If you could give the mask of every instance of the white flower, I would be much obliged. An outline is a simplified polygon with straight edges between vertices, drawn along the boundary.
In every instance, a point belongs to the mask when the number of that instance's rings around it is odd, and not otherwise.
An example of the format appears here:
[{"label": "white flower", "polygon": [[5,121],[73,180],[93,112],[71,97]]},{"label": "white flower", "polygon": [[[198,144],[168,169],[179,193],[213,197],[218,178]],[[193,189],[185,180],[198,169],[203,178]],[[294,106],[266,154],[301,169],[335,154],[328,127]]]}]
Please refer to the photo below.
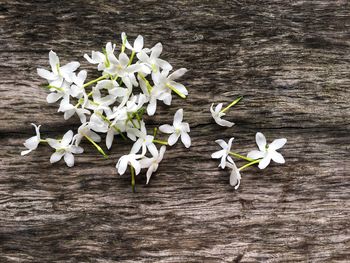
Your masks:
[{"label": "white flower", "polygon": [[258,168],[263,169],[267,167],[272,159],[274,162],[283,164],[285,161],[282,155],[275,150],[277,150],[283,147],[287,141],[287,139],[283,138],[274,140],[271,144],[267,145],[265,136],[261,133],[260,132],[256,133],[256,142],[258,146],[259,150],[254,150],[248,153],[247,157],[253,159],[258,159],[262,158],[262,159],[259,163]]},{"label": "white flower", "polygon": [[36,135],[30,138],[25,141],[24,146],[29,150],[22,151],[21,154],[22,156],[27,154],[36,149],[38,149],[37,148],[39,144],[41,139],[40,134],[40,130],[41,125],[37,126],[36,125],[32,123],[33,126],[35,127]]},{"label": "white flower", "polygon": [[131,151],[137,153],[142,147],[142,154],[140,155],[144,155],[146,154],[146,150],[149,149],[151,153],[153,150],[153,152],[157,151],[156,147],[153,142],[154,136],[150,135],[147,135],[147,131],[145,125],[145,124],[142,120],[140,123],[140,129],[138,129],[132,128],[127,131],[130,132],[131,132],[138,138],[134,144],[131,150]]},{"label": "white flower", "polygon": [[179,95],[180,97],[185,98],[188,94],[188,92],[185,86],[177,82],[174,81],[179,78],[187,72],[187,68],[181,68],[169,75],[169,71],[167,70],[152,72],[152,79],[155,85],[155,87],[159,88],[161,90],[167,90],[170,94],[172,90],[173,91]]},{"label": "white flower", "polygon": [[181,136],[181,140],[187,149],[188,148],[189,148],[191,144],[191,139],[189,135],[188,136],[188,132],[190,132],[190,128],[188,123],[182,122],[183,118],[183,109],[179,109],[175,114],[174,117],[173,126],[167,124],[159,126],[159,130],[164,133],[171,134],[168,139],[168,144],[171,146],[175,144],[180,136]]},{"label": "white flower", "polygon": [[51,50],[49,53],[49,60],[52,72],[49,71],[45,69],[38,68],[37,71],[38,75],[48,80],[50,84],[51,85],[57,87],[61,87],[62,83],[64,79],[68,81],[68,82],[72,82],[71,77],[71,76],[76,69],[80,66],[79,62],[71,62],[61,67],[60,64],[59,59],[56,53]]},{"label": "white flower", "polygon": [[118,59],[116,58],[114,54],[110,54],[108,58],[111,64],[111,68],[105,69],[105,73],[120,77],[127,88],[131,90],[133,86],[137,87],[138,83],[135,77],[134,73],[137,72],[141,72],[147,74],[151,73],[148,67],[142,64],[129,64],[129,57],[124,53],[120,53]]},{"label": "white flower", "polygon": [[157,43],[151,50],[151,52],[150,57],[146,52],[142,51],[137,54],[137,58],[142,62],[146,64],[153,72],[159,71],[159,68],[161,68],[168,71],[172,70],[172,66],[166,61],[162,59],[159,58],[163,48],[161,43]]},{"label": "white flower", "polygon": [[230,179],[230,184],[232,187],[233,185],[235,189],[238,189],[240,185],[240,183],[241,177],[240,172],[235,163],[233,161],[232,163],[228,162],[227,165],[227,166],[233,170],[231,170]]},{"label": "white flower", "polygon": [[108,58],[109,55],[113,54],[115,49],[116,45],[111,43],[112,42],[108,42],[106,45],[106,47],[104,50],[104,54],[100,52],[92,51],[92,55],[91,58],[86,54],[84,54],[84,57],[89,63],[94,64],[98,64],[97,70],[102,71],[111,66]]},{"label": "white flower", "polygon": [[215,111],[214,108],[214,104],[213,102],[210,109],[212,116],[217,124],[221,126],[230,127],[231,127],[235,124],[232,122],[230,122],[226,120],[221,119],[225,114],[226,113],[222,112],[221,111],[223,105],[224,104],[220,103],[215,107]]},{"label": "white flower", "polygon": [[74,131],[70,130],[69,131],[65,133],[62,139],[63,140],[47,139],[48,144],[53,148],[57,150],[51,155],[50,162],[53,163],[58,162],[63,157],[68,167],[72,167],[74,164],[74,157],[73,153],[78,154],[83,153],[83,148],[79,147],[80,146],[73,145],[74,140],[73,137],[73,132]]},{"label": "white flower", "polygon": [[75,73],[72,77],[72,79],[74,83],[71,87],[71,95],[74,97],[80,97],[85,94],[84,83],[86,79],[87,75],[87,71],[85,70],[81,70],[76,76]]},{"label": "white flower", "polygon": [[130,50],[136,53],[140,52],[143,48],[144,44],[144,40],[142,36],[140,35],[138,35],[134,42],[134,44],[135,45],[131,46],[127,39],[125,32],[122,32],[121,37],[124,44],[125,42],[125,47]]},{"label": "white flower", "polygon": [[125,155],[121,156],[116,165],[117,170],[120,175],[124,174],[126,170],[128,165],[131,165],[135,170],[135,174],[137,175],[139,174],[141,170],[141,166],[139,160],[141,157],[142,159],[142,155],[136,154],[136,153],[132,151],[127,155]]},{"label": "white flower", "polygon": [[229,156],[229,154],[231,150],[232,143],[234,139],[233,137],[229,139],[228,143],[227,143],[223,140],[220,139],[215,141],[217,143],[222,147],[222,150],[215,152],[210,156],[214,159],[218,159],[221,158],[221,161],[219,167],[222,167],[220,168],[224,169],[226,165],[226,158],[229,162],[234,163],[233,159]]},{"label": "white flower", "polygon": [[61,87],[49,86],[51,93],[48,94],[46,99],[48,103],[54,103],[58,101],[60,99],[69,97],[70,93],[70,83],[66,82],[68,81],[63,81]]},{"label": "white flower", "polygon": [[158,169],[159,163],[162,161],[166,148],[165,146],[162,146],[159,151],[159,153],[157,149],[154,151],[150,151],[152,155],[152,158],[144,157],[140,160],[141,168],[148,168],[146,175],[147,176],[147,180],[146,184],[148,184],[152,174],[154,172]]}]

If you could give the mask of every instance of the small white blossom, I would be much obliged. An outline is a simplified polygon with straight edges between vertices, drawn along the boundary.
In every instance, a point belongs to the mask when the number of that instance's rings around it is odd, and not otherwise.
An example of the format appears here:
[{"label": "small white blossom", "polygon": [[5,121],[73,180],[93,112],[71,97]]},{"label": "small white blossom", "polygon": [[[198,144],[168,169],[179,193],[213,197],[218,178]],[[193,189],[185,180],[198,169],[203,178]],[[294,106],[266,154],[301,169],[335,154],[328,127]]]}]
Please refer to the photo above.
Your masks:
[{"label": "small white blossom", "polygon": [[34,126],[36,133],[36,135],[30,138],[25,141],[24,146],[29,150],[22,151],[21,154],[22,156],[27,154],[36,149],[37,149],[38,146],[40,142],[41,138],[40,133],[40,129],[41,125],[37,126],[33,123],[31,124]]},{"label": "small white blossom", "polygon": [[74,157],[73,153],[78,154],[83,153],[83,148],[79,147],[80,146],[73,145],[74,140],[73,136],[73,132],[74,131],[70,130],[69,131],[65,133],[62,139],[62,140],[51,139],[47,139],[48,144],[53,148],[57,150],[51,155],[50,162],[53,163],[58,162],[63,157],[68,167],[70,167],[74,166]]},{"label": "small white blossom", "polygon": [[139,160],[143,157],[143,156],[132,151],[127,155],[125,155],[121,156],[116,165],[116,167],[118,171],[119,174],[122,175],[124,174],[126,170],[128,165],[131,165],[135,170],[135,174],[137,175],[140,173],[141,169],[141,165]]},{"label": "small white blossom", "polygon": [[152,155],[152,158],[144,157],[140,160],[141,168],[148,168],[146,175],[147,179],[146,185],[147,184],[148,184],[152,174],[158,169],[159,164],[162,160],[165,152],[166,151],[166,147],[164,146],[162,146],[159,151],[159,153],[157,149],[150,151]]},{"label": "small white blossom", "polygon": [[235,163],[229,155],[234,138],[233,137],[229,139],[228,143],[221,139],[214,141],[217,143],[222,147],[222,150],[220,150],[216,152],[215,152],[210,156],[214,159],[220,159],[221,157],[221,161],[219,165],[222,169],[224,169],[227,163],[226,160],[227,160],[232,163]]},{"label": "small white blossom", "polygon": [[159,58],[163,48],[161,43],[157,43],[151,50],[151,54],[149,56],[146,52],[142,51],[137,54],[137,58],[142,62],[146,64],[153,72],[155,72],[159,71],[159,68],[169,71],[172,70],[172,66],[166,61],[162,59]]},{"label": "small white blossom", "polygon": [[52,72],[49,71],[45,69],[39,68],[37,70],[38,75],[45,79],[49,81],[50,85],[60,88],[62,84],[63,80],[65,80],[69,82],[72,82],[71,77],[74,71],[80,66],[80,62],[71,62],[61,67],[59,59],[56,53],[51,50],[49,53],[49,60]]},{"label": "small white blossom", "polygon": [[285,161],[282,155],[275,150],[277,150],[283,147],[287,141],[287,139],[283,138],[274,140],[271,144],[267,145],[266,139],[264,135],[262,133],[258,132],[257,134],[256,132],[256,142],[258,146],[259,150],[254,150],[248,153],[247,157],[253,159],[262,159],[259,163],[258,168],[263,169],[267,167],[272,159],[274,162],[283,164]]},{"label": "small white blossom", "polygon": [[85,53],[84,57],[89,63],[94,64],[98,64],[97,69],[100,71],[102,71],[109,67],[110,67],[110,63],[108,59],[108,56],[114,53],[114,52],[116,45],[111,43],[112,42],[108,42],[106,45],[106,48],[104,49],[104,53],[102,53],[98,51],[92,51],[92,54],[91,58],[86,54]]},{"label": "small white blossom", "polygon": [[187,149],[188,148],[189,148],[191,144],[191,139],[189,135],[187,134],[190,132],[190,128],[188,123],[184,122],[182,122],[183,118],[183,109],[180,109],[175,113],[174,118],[173,124],[172,126],[167,124],[159,126],[159,130],[164,133],[171,134],[168,139],[168,144],[171,146],[175,144],[180,136],[181,136],[181,140]]},{"label": "small white blossom", "polygon": [[122,40],[125,44],[125,47],[130,50],[136,53],[138,53],[142,51],[144,46],[144,40],[142,36],[140,35],[138,35],[134,42],[133,46],[128,42],[127,37],[125,33],[126,32],[122,32],[121,36]]},{"label": "small white blossom", "polygon": [[129,129],[129,132],[133,132],[134,135],[138,138],[134,144],[131,151],[137,153],[142,147],[142,154],[140,155],[144,155],[146,154],[146,150],[148,149],[152,152],[153,151],[154,152],[157,150],[156,147],[153,142],[154,136],[150,135],[147,135],[147,131],[145,125],[145,124],[142,120],[140,123],[140,129],[137,129],[133,128]]},{"label": "small white blossom", "polygon": [[221,126],[230,127],[231,127],[235,124],[232,122],[230,122],[226,120],[223,120],[222,117],[226,115],[225,113],[221,111],[222,109],[223,104],[221,103],[220,103],[214,108],[214,103],[213,103],[210,108],[210,109],[212,116],[217,124]]},{"label": "small white blossom", "polygon": [[234,162],[229,162],[228,161],[227,166],[232,169],[230,175],[230,184],[232,187],[233,185],[235,189],[238,189],[240,185],[241,175],[239,170]]}]

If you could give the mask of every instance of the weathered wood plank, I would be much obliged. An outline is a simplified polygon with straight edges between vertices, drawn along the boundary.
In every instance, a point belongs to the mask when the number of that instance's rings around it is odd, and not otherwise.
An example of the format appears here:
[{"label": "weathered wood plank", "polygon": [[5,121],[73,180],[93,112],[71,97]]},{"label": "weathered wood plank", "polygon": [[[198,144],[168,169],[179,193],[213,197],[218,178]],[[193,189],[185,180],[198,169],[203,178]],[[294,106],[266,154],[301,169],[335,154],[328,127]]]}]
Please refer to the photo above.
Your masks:
[{"label": "weathered wood plank", "polygon": [[[0,146],[0,262],[267,262],[347,262],[350,257],[350,235],[349,231],[350,195],[348,178],[350,166],[346,161],[349,154],[350,131],[349,86],[350,15],[348,1],[250,1],[50,1],[40,2],[4,1],[0,3]],[[55,49],[63,61],[82,59],[84,53],[99,49],[106,42],[117,38],[122,30],[133,36],[143,34],[148,45],[161,41],[164,45],[164,55],[176,68],[185,66],[191,70],[183,78],[191,93],[186,101],[176,99],[171,107],[161,107],[154,119],[148,120],[153,126],[168,122],[177,108],[182,107],[191,126],[193,145],[188,151],[179,145],[170,149],[149,186],[145,186],[144,174],[137,177],[137,193],[131,193],[128,175],[118,177],[114,167],[118,157],[130,150],[130,144],[119,140],[110,153],[110,159],[103,159],[85,142],[86,153],[76,157],[76,167],[69,169],[62,163],[53,165],[49,163],[50,149],[43,147],[29,156],[19,157],[23,141],[33,133],[30,122],[43,124],[43,132],[51,136],[58,136],[69,129],[78,127],[74,119],[65,122],[55,106],[45,104],[46,92],[38,87],[41,82],[35,68],[46,66],[48,50]],[[283,166],[274,165],[263,171],[253,168],[244,173],[240,191],[235,191],[228,185],[228,171],[219,170],[215,161],[210,159],[210,154],[217,149],[214,139],[236,137],[234,148],[243,153],[254,147],[255,131],[263,131],[268,139],[287,137],[288,142],[282,153],[288,162]],[[237,124],[232,129],[223,129],[214,124],[209,112],[211,102],[228,102],[239,93],[246,98],[227,115]],[[83,66],[93,72],[91,67],[83,62]]]}]

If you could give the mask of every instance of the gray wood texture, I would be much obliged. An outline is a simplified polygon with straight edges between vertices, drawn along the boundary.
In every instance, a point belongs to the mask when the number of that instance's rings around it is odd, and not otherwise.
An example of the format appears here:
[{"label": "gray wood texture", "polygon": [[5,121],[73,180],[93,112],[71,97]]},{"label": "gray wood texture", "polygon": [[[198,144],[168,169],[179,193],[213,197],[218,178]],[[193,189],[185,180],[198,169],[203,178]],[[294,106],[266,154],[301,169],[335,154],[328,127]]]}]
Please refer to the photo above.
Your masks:
[{"label": "gray wood texture", "polygon": [[[349,153],[350,131],[349,89],[350,83],[350,5],[348,1],[288,1],[282,0],[240,1],[19,1],[1,0],[0,5],[0,144],[2,148],[0,155],[0,262],[292,262],[350,262],[350,212]],[[132,37],[143,34],[146,45],[151,46],[160,41],[164,46],[164,56],[175,68],[186,67],[190,70],[182,79],[191,93],[187,100],[175,99],[172,107],[161,107],[154,118],[146,120],[151,125],[168,124],[177,108],[184,107],[186,121],[190,121],[193,146],[188,150],[179,144],[168,150],[156,174],[146,187],[144,174],[137,177],[137,193],[131,192],[129,175],[118,176],[115,169],[117,158],[128,151],[131,145],[119,139],[109,153],[110,159],[104,159],[87,143],[83,143],[86,153],[76,157],[76,166],[70,169],[63,163],[49,164],[50,149],[43,146],[25,158],[20,156],[24,140],[34,134],[30,122],[42,124],[42,133],[54,137],[77,127],[77,118],[65,122],[56,105],[46,104],[46,91],[38,86],[43,82],[36,73],[36,67],[47,67],[48,50],[54,49],[63,61],[78,60],[83,63],[83,54],[100,48],[108,41],[117,41],[122,30]],[[229,172],[217,168],[218,162],[210,159],[210,154],[218,149],[215,139],[235,137],[233,149],[244,154],[255,147],[254,136],[257,131],[263,132],[269,140],[286,136],[288,143],[282,150],[286,165],[273,165],[262,171],[254,167],[243,172],[241,187],[236,191],[228,184]],[[237,123],[233,128],[219,128],[210,116],[209,107],[212,102],[229,102],[240,93],[245,99],[228,113],[228,119]],[[84,61],[82,67],[94,72],[93,68]]]}]

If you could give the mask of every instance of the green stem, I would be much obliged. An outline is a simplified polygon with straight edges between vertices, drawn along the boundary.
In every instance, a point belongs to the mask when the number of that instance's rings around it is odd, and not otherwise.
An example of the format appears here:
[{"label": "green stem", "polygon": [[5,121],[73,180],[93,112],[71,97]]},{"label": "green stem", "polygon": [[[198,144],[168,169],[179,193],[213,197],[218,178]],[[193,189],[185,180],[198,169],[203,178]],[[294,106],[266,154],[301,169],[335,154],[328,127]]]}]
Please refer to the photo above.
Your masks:
[{"label": "green stem", "polygon": [[85,135],[84,134],[85,138],[86,138],[90,141],[101,154],[106,158],[108,158],[108,155],[103,151],[101,147],[94,142],[91,138]]},{"label": "green stem", "polygon": [[130,165],[131,177],[131,182],[132,190],[135,194],[135,174],[133,166]]},{"label": "green stem", "polygon": [[221,113],[223,113],[229,109],[231,107],[238,103],[243,97],[244,96],[241,96],[236,99],[225,108],[222,110],[221,109]]},{"label": "green stem", "polygon": [[132,51],[129,61],[128,66],[131,65],[131,64],[133,60],[135,55],[135,51]]},{"label": "green stem", "polygon": [[259,159],[255,160],[245,165],[238,169],[240,171],[250,166],[260,162],[262,159]]},{"label": "green stem", "polygon": [[43,87],[50,90],[52,88],[58,91],[63,92],[63,89],[55,86],[49,85],[43,85]]},{"label": "green stem", "polygon": [[155,138],[157,134],[158,129],[157,128],[157,127],[154,128],[153,137]]},{"label": "green stem", "polygon": [[172,86],[168,83],[167,82],[166,86],[173,91],[182,98],[185,99],[186,97],[187,96],[183,94],[174,87]]},{"label": "green stem", "polygon": [[156,143],[164,145],[168,145],[169,144],[165,141],[153,139],[153,142]]},{"label": "green stem", "polygon": [[104,75],[100,77],[84,84],[83,87],[84,88],[101,80],[105,79],[109,77],[108,75]]},{"label": "green stem", "polygon": [[47,140],[40,139],[40,143],[47,143]]},{"label": "green stem", "polygon": [[254,160],[254,159],[249,158],[234,152],[229,152],[229,154],[238,158],[240,158],[250,162]]},{"label": "green stem", "polygon": [[143,74],[139,73],[138,74],[142,80],[146,83],[146,87],[147,87],[149,94],[153,88],[150,84],[148,80],[147,80]]}]

